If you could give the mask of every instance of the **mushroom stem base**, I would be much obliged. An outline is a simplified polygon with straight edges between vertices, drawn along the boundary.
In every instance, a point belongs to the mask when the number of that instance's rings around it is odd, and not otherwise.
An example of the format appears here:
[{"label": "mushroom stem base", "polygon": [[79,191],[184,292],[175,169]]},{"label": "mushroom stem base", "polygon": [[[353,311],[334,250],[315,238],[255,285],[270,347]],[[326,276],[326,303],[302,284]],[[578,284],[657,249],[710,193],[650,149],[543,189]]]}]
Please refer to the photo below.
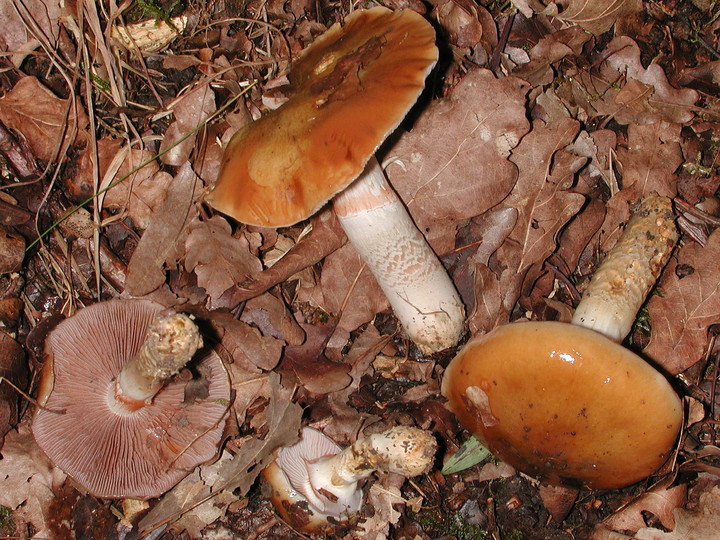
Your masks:
[{"label": "mushroom stem base", "polygon": [[670,256],[678,238],[670,198],[650,194],[639,203],[621,236],[594,274],[573,316],[572,323],[597,331],[609,338],[621,342],[629,334],[638,312]]}]

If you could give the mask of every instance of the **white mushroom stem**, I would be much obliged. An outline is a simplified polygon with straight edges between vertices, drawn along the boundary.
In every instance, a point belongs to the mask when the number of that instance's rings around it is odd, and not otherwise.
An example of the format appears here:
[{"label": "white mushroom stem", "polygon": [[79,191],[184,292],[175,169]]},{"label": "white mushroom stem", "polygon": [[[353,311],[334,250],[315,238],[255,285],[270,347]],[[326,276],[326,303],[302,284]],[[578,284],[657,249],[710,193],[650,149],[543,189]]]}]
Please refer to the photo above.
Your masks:
[{"label": "white mushroom stem", "polygon": [[650,194],[639,203],[619,240],[594,274],[573,316],[572,323],[595,330],[620,343],[630,332],[638,312],[669,258],[678,238],[670,198]]},{"label": "white mushroom stem", "polygon": [[413,477],[424,473],[431,467],[437,447],[436,441],[431,434],[418,428],[398,426],[383,432],[360,438],[352,445],[336,455],[319,459],[308,465],[311,482],[316,490],[323,488],[332,493],[334,489],[356,484],[359,480],[368,476],[376,471],[396,473],[406,477]]},{"label": "white mushroom stem", "polygon": [[127,403],[148,401],[160,390],[167,380],[183,368],[202,345],[202,338],[196,324],[185,314],[171,313],[160,313],[148,330],[148,334],[139,352],[131,359],[120,373],[115,386],[115,396],[118,401]]},{"label": "white mushroom stem", "polygon": [[350,241],[377,280],[388,299],[400,323],[411,340],[425,353],[433,353],[455,345],[464,332],[464,308],[460,297],[442,264],[412,220],[404,205],[387,181],[378,161],[373,156],[361,175],[347,188],[334,198],[334,209]]},{"label": "white mushroom stem", "polygon": [[302,516],[295,525],[306,531],[319,531],[326,525],[329,518],[342,520],[359,511],[362,505],[363,496],[357,482],[377,471],[397,473],[406,477],[416,476],[430,470],[437,447],[436,441],[430,433],[417,428],[398,426],[382,432],[358,439],[354,444],[343,450],[321,432],[307,427],[302,430],[300,442],[280,450],[275,461],[262,472],[274,491],[273,502],[280,513],[292,522]]}]

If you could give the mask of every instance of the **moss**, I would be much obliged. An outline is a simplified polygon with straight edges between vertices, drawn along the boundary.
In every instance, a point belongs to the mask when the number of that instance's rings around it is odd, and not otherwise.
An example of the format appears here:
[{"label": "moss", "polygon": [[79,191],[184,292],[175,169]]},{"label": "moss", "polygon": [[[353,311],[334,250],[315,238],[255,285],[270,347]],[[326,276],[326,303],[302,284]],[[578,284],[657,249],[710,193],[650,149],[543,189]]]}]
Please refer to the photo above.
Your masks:
[{"label": "moss", "polygon": [[0,505],[0,534],[8,534],[13,532],[15,528],[15,524],[13,515],[13,511],[9,508]]},{"label": "moss", "polygon": [[479,525],[468,523],[466,519],[458,512],[446,514],[437,509],[435,510],[429,510],[416,514],[410,514],[410,518],[420,525],[425,533],[433,537],[452,536],[460,540],[483,540],[488,537],[488,532]]}]

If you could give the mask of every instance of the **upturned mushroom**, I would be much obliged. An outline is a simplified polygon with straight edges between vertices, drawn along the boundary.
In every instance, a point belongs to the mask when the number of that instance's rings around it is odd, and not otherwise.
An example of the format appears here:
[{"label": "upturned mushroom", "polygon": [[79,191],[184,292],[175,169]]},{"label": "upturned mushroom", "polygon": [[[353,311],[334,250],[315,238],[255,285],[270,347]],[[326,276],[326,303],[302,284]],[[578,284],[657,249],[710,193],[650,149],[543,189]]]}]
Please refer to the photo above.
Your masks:
[{"label": "upturned mushroom", "polygon": [[271,500],[281,516],[294,527],[301,531],[312,533],[327,531],[335,524],[346,521],[360,510],[363,500],[363,494],[357,483],[377,471],[397,473],[406,477],[413,477],[427,472],[432,464],[437,447],[436,441],[428,432],[412,427],[397,426],[386,431],[359,438],[354,444],[343,450],[333,441],[321,432],[311,428],[303,428],[299,442],[276,452],[276,459],[263,472],[263,477],[272,489]]},{"label": "upturned mushroom", "polygon": [[390,185],[373,154],[384,140],[396,128],[421,93],[426,79],[438,56],[433,28],[421,15],[409,10],[393,12],[382,6],[349,14],[343,25],[335,24],[297,57],[289,75],[288,102],[237,132],[226,148],[221,173],[207,199],[214,208],[246,224],[275,227],[287,226],[309,217],[332,198],[335,210],[353,246],[375,276],[407,334],[423,352],[432,353],[456,344],[464,330],[464,307],[449,276]]},{"label": "upturned mushroom", "polygon": [[[46,358],[38,398],[40,406],[33,417],[32,432],[38,444],[54,464],[70,476],[80,488],[97,497],[146,499],[161,495],[193,470],[216,455],[229,412],[230,394],[229,378],[218,355],[210,349],[201,351],[202,339],[196,325],[186,315],[166,311],[163,306],[149,300],[110,300],[87,307],[59,324],[50,334],[46,343]],[[198,375],[193,391],[187,391],[191,377],[173,377],[187,365]]]},{"label": "upturned mushroom", "polygon": [[668,259],[678,238],[670,199],[651,194],[638,205],[622,236],[594,275],[576,311],[572,324],[553,322],[528,322],[506,325],[471,340],[451,362],[444,375],[442,390],[459,421],[487,445],[493,453],[519,470],[552,484],[599,489],[624,487],[655,473],[671,455],[682,423],[682,403],[664,376],[636,355],[619,344],[629,332],[637,313]]}]

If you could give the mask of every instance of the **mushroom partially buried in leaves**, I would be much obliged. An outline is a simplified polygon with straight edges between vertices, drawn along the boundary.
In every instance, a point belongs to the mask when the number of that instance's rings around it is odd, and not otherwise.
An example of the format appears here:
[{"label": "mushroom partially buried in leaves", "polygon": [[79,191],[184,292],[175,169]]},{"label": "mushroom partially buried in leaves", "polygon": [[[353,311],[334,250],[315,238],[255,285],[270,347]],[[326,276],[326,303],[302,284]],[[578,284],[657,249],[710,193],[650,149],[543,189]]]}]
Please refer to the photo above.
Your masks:
[{"label": "mushroom partially buried in leaves", "polygon": [[594,275],[576,310],[572,325],[556,322],[529,322],[506,325],[471,340],[451,362],[444,375],[442,390],[458,419],[496,454],[519,470],[553,484],[598,489],[623,487],[653,474],[670,456],[682,423],[681,401],[663,375],[619,343],[629,333],[638,310],[668,259],[677,239],[670,199],[651,194],[640,203],[623,234]]},{"label": "mushroom partially buried in leaves", "polygon": [[289,75],[288,102],[237,132],[226,148],[221,173],[207,200],[213,207],[246,224],[275,227],[287,226],[309,217],[334,196],[334,208],[348,237],[381,286],[408,336],[425,352],[436,352],[456,344],[464,330],[464,307],[449,276],[386,179],[373,153],[397,126],[420,95],[426,78],[438,58],[433,27],[415,11],[393,12],[383,7],[356,11],[346,18],[344,25],[334,25],[298,56]]},{"label": "mushroom partially buried in leaves", "polygon": [[[61,323],[51,332],[46,343],[46,359],[38,399],[41,406],[34,416],[32,430],[36,441],[53,463],[65,472],[83,489],[96,497],[146,499],[161,495],[198,466],[216,456],[229,410],[230,390],[228,375],[218,355],[210,349],[200,349],[202,342],[197,326],[185,315],[167,311],[163,306],[149,300],[109,300],[83,309]],[[192,391],[186,391],[190,377],[174,376],[187,365],[198,376]]]},{"label": "mushroom partially buried in leaves", "polygon": [[375,472],[394,473],[407,477],[413,477],[426,473],[432,465],[437,447],[434,437],[428,432],[414,427],[396,426],[385,431],[358,438],[355,443],[343,450],[333,441],[321,432],[309,427],[303,428],[300,441],[293,445],[276,451],[276,458],[261,474],[272,489],[271,500],[281,516],[296,529],[308,533],[331,532],[333,525],[352,519],[353,515],[360,511],[363,501],[363,494],[358,482]]}]

